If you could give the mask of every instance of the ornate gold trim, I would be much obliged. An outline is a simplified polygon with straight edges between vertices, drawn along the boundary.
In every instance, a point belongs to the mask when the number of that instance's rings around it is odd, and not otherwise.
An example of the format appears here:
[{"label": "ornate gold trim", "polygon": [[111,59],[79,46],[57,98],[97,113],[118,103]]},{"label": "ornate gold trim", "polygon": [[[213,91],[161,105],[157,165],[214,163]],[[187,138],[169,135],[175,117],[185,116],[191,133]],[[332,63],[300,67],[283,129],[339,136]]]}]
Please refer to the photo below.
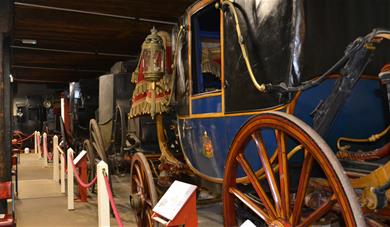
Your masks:
[{"label": "ornate gold trim", "polygon": [[220,13],[220,37],[221,55],[221,97],[222,95],[221,100],[222,113],[225,113],[225,72],[225,60],[224,62],[225,57],[224,40],[224,14],[222,13]]},{"label": "ornate gold trim", "polygon": [[170,163],[171,163],[177,166],[181,166],[181,162],[174,157],[170,151],[167,145],[166,137],[164,132],[163,117],[161,114],[157,114],[156,117],[157,134],[158,138],[159,147],[161,152],[161,156],[160,159],[164,159]]},{"label": "ornate gold trim", "polygon": [[229,114],[219,113],[211,113],[199,114],[195,114],[183,116],[178,116],[178,119],[182,120],[191,119],[195,119],[214,118],[230,117],[239,116],[256,115],[258,114],[271,111],[276,111],[285,109],[288,106],[286,105],[282,105],[273,108],[261,110],[260,111],[248,112],[233,113]]},{"label": "ornate gold trim", "polygon": [[217,90],[219,91],[214,91],[210,92],[202,93],[191,96],[190,95],[190,100],[196,100],[210,97],[221,96],[222,94],[221,90]]}]

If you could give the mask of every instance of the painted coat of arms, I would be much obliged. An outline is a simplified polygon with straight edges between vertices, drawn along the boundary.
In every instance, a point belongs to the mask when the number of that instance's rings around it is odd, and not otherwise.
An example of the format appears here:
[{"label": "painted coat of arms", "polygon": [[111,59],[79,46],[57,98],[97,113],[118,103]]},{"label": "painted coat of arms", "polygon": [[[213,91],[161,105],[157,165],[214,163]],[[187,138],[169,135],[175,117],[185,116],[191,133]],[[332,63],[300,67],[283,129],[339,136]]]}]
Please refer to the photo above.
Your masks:
[{"label": "painted coat of arms", "polygon": [[212,142],[208,135],[206,131],[205,131],[202,137],[203,152],[202,152],[204,156],[208,158],[212,158],[214,155],[214,151]]}]

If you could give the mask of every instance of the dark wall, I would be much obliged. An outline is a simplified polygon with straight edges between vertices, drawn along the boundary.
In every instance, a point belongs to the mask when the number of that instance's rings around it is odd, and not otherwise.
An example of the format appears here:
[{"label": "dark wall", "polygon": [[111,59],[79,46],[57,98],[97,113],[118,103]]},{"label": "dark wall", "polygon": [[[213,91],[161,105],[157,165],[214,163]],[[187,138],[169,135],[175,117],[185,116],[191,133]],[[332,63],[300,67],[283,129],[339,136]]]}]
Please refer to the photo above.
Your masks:
[{"label": "dark wall", "polygon": [[8,33],[11,26],[10,11],[10,0],[2,0],[0,3],[0,60],[0,103],[0,181],[8,180],[10,177],[10,147],[9,143],[10,139],[10,108],[9,101],[10,97],[9,68],[9,47]]},{"label": "dark wall", "polygon": [[[9,38],[8,33],[10,29],[11,25],[11,0],[2,0],[0,3],[0,181],[5,181],[10,180],[11,176],[10,163],[11,159],[10,154],[10,121],[11,123],[10,115],[11,117],[10,108],[10,93],[9,70],[10,63],[9,62]],[[0,213],[6,213],[4,212],[7,208],[6,205],[6,201],[0,201]]]},{"label": "dark wall", "polygon": [[[333,65],[338,59],[342,57],[346,46],[358,37],[363,36],[369,33],[375,28],[386,28],[390,29],[390,0],[327,0],[323,1],[313,0],[305,0],[304,2],[306,33],[305,37],[303,74],[305,79],[320,75]],[[373,62],[367,67],[366,74],[377,75],[381,67],[386,63],[390,62],[390,42],[383,42],[379,47]]]}]

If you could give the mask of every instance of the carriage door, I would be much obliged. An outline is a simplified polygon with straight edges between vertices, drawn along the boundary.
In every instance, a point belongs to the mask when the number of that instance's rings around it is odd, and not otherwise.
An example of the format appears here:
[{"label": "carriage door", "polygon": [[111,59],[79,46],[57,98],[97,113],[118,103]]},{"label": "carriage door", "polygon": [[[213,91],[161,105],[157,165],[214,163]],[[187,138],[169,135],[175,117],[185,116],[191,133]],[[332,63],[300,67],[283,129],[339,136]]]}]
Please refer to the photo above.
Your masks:
[{"label": "carriage door", "polygon": [[213,152],[218,149],[216,141],[219,141],[217,137],[223,134],[217,125],[217,118],[222,116],[223,112],[222,97],[221,68],[220,11],[214,7],[213,1],[205,2],[200,2],[191,10],[190,25],[191,30],[190,39],[190,81],[191,87],[190,98],[190,115],[183,120],[181,129],[183,134],[182,140],[184,151],[194,167],[209,176],[216,177],[223,177],[223,171],[220,171],[222,164],[218,163],[217,152]]},{"label": "carriage door", "polygon": [[210,4],[192,15],[191,20],[191,64],[192,62],[191,73],[192,76],[191,81],[192,86],[191,103],[191,115],[195,116],[205,114],[213,114],[222,112],[221,80],[221,55],[220,32],[220,12],[211,4]]}]

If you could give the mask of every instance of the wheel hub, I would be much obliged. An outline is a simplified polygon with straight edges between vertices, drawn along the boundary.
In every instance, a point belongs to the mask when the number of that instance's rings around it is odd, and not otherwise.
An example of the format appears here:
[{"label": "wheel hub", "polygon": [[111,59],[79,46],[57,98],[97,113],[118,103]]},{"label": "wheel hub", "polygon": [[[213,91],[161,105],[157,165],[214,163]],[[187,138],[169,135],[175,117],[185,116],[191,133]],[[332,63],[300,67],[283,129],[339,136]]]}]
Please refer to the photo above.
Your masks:
[{"label": "wheel hub", "polygon": [[130,203],[131,207],[135,210],[139,210],[143,208],[143,205],[141,197],[138,193],[135,193],[130,195]]}]

